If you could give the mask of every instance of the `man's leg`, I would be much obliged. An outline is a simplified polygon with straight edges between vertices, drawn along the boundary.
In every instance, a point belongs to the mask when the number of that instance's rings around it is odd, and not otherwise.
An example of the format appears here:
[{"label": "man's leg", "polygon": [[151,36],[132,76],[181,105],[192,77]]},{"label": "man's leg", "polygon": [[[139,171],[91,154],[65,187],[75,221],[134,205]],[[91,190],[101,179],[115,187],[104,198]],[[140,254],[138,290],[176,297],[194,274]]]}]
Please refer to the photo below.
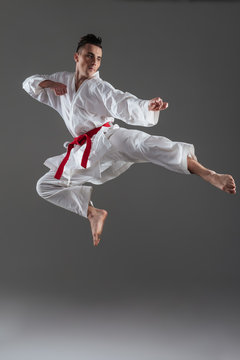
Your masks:
[{"label": "man's leg", "polygon": [[102,209],[98,209],[91,205],[88,206],[88,211],[87,216],[90,223],[92,233],[93,241],[93,245],[96,246],[99,244],[101,235],[103,230],[103,226],[105,221],[108,214],[106,210]]},{"label": "man's leg", "polygon": [[236,194],[236,187],[232,176],[227,174],[218,174],[215,172],[204,167],[198,162],[194,152],[194,146],[188,143],[171,141],[170,139],[160,136],[153,136],[138,130],[132,130],[120,128],[112,132],[109,140],[113,146],[119,153],[119,157],[123,160],[135,162],[142,162],[147,161],[164,167],[169,170],[185,174],[194,174],[198,175],[208,182],[222,190],[232,194]]},{"label": "man's leg", "polygon": [[227,174],[219,174],[214,171],[207,169],[196,160],[192,158],[188,157],[187,162],[188,166],[188,170],[193,174],[200,176],[200,177],[214,186],[228,193],[232,194],[236,194],[236,186],[234,180],[232,176]]},{"label": "man's leg", "polygon": [[84,177],[80,175],[73,176],[70,183],[63,175],[60,180],[54,179],[55,172],[51,170],[38,180],[36,188],[39,195],[46,200],[52,203],[75,213],[88,219],[90,223],[93,239],[93,243],[95,246],[99,244],[100,238],[105,220],[107,216],[107,212],[102,209],[98,209],[93,206],[90,200],[92,191],[92,186],[82,186],[86,180],[86,176]]}]

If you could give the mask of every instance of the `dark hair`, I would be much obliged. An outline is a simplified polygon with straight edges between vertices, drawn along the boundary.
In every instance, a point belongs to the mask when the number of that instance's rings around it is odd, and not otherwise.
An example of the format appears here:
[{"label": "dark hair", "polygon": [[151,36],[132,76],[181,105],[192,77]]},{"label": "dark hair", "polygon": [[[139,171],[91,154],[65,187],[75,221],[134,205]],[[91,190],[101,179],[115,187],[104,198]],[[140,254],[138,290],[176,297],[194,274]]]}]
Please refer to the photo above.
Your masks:
[{"label": "dark hair", "polygon": [[78,52],[80,48],[87,44],[92,44],[97,46],[101,48],[102,50],[102,44],[101,46],[102,40],[102,38],[101,37],[97,37],[93,34],[88,34],[80,38],[80,42],[79,40],[76,52]]}]

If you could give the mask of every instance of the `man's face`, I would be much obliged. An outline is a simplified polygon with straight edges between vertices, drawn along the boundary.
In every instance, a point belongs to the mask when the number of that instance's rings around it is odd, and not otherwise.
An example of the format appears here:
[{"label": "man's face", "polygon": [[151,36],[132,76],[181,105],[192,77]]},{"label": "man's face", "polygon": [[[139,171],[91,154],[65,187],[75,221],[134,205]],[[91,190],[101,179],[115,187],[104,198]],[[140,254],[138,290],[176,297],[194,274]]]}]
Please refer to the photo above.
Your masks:
[{"label": "man's face", "polygon": [[80,75],[88,78],[94,75],[94,74],[99,68],[101,63],[102,55],[102,49],[99,47],[95,45],[90,44],[86,44],[86,45],[81,48],[80,47],[79,53],[75,53],[74,55],[74,59],[76,63],[76,70],[79,74]]}]

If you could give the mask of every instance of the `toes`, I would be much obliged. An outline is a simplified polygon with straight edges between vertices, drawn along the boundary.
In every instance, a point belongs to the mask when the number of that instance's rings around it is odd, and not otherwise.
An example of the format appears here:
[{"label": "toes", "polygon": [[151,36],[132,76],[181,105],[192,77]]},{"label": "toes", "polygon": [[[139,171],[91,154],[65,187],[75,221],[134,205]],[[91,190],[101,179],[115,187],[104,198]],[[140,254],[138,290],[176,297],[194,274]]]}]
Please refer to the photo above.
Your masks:
[{"label": "toes", "polygon": [[234,185],[235,187],[235,182],[232,176],[231,175],[228,181],[228,183]]},{"label": "toes", "polygon": [[225,190],[232,191],[230,192],[235,191],[236,187],[235,182],[232,176],[230,175],[229,174],[227,181],[226,180]]},{"label": "toes", "polygon": [[94,237],[93,241],[93,245],[96,246],[99,244],[100,240],[100,238],[98,234],[97,233]]},{"label": "toes", "polygon": [[236,190],[237,189],[233,188],[224,187],[223,190],[228,193],[232,194],[236,194]]},{"label": "toes", "polygon": [[223,188],[223,192],[224,191],[231,194],[236,194],[236,189],[235,185],[226,184]]}]

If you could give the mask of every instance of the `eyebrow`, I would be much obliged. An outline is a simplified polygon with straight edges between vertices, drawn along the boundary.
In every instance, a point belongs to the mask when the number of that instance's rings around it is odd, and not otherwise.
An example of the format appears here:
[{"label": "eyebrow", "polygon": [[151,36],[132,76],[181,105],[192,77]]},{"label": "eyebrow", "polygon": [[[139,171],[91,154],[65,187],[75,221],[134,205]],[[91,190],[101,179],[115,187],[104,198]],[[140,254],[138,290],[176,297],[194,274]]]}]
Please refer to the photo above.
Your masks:
[{"label": "eyebrow", "polygon": [[[90,52],[86,53],[88,54],[95,55],[94,53]],[[101,59],[103,58],[101,56],[96,56]]]}]

